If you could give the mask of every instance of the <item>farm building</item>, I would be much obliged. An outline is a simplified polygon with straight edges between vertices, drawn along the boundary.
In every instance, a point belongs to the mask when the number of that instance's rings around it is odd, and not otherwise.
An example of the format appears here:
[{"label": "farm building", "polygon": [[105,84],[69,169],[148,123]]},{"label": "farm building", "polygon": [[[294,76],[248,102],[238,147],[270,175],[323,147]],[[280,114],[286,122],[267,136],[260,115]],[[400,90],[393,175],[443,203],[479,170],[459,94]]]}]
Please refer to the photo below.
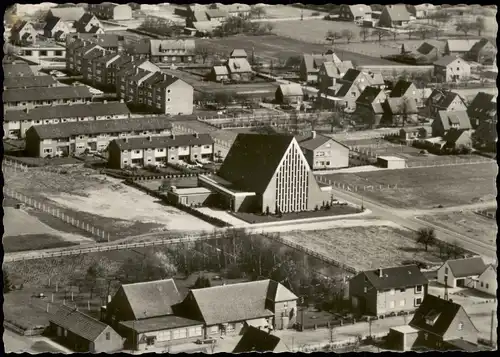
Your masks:
[{"label": "farm building", "polygon": [[433,63],[439,59],[440,57],[440,53],[438,48],[428,42],[424,42],[417,48],[416,53],[419,57],[423,58],[426,63]]},{"label": "farm building", "polygon": [[462,58],[451,55],[443,57],[434,63],[434,75],[439,82],[456,82],[468,79],[471,75],[471,67],[469,63]]},{"label": "farm building", "polygon": [[316,131],[312,131],[311,136],[297,139],[300,147],[302,148],[304,155],[309,164],[310,168],[314,170],[327,169],[335,169],[349,167],[349,148],[341,143],[336,141],[329,137],[316,133]]},{"label": "farm building", "polygon": [[30,44],[36,42],[37,38],[37,32],[34,28],[31,22],[26,21],[18,20],[12,27],[10,31],[10,41],[15,45],[23,45]]},{"label": "farm building", "polygon": [[426,18],[431,14],[436,11],[436,6],[432,4],[426,3],[427,4],[411,5],[407,5],[407,9],[411,15],[418,19],[421,19]]},{"label": "farm building", "polygon": [[59,306],[55,312],[49,317],[49,330],[51,334],[55,336],[57,341],[76,352],[105,353],[115,352],[123,349],[123,339],[113,328],[73,308],[66,306]]},{"label": "farm building", "polygon": [[180,135],[139,137],[135,138],[116,139],[110,142],[108,149],[108,163],[110,167],[120,169],[126,166],[136,167],[155,166],[163,166],[168,163],[172,163],[176,164],[180,161],[191,162],[204,162],[213,161],[214,149],[214,142],[209,134],[196,134]]},{"label": "farm building", "polygon": [[475,282],[475,289],[482,292],[486,293],[492,296],[496,296],[497,290],[497,271],[494,266],[490,264],[479,276]]},{"label": "farm building", "polygon": [[366,5],[359,4],[357,5],[341,5],[339,11],[339,19],[345,21],[360,23],[364,20],[370,18],[372,10],[370,6]]},{"label": "farm building", "polygon": [[245,134],[239,134],[228,153],[222,166],[217,175],[200,177],[198,184],[220,194],[221,205],[233,211],[284,213],[314,210],[316,206],[321,206],[325,200],[330,200],[330,187],[320,188],[306,159],[297,141],[293,136],[285,135]]},{"label": "farm building", "polygon": [[237,81],[249,81],[253,75],[253,72],[250,64],[246,58],[229,58],[226,65],[231,79]]},{"label": "farm building", "polygon": [[454,39],[448,39],[445,44],[444,55],[462,56],[466,56],[466,55],[479,40],[475,39],[466,39],[468,40],[462,39],[458,40]]},{"label": "farm building", "polygon": [[267,352],[279,353],[289,351],[289,350],[279,337],[273,335],[269,332],[252,326],[248,326],[242,336],[240,340],[232,352],[233,353],[244,353]]},{"label": "farm building", "polygon": [[378,156],[377,161],[377,163],[380,167],[390,169],[402,169],[406,168],[406,160],[402,158],[395,156]]},{"label": "farm building", "polygon": [[409,324],[392,328],[390,330],[387,340],[390,346],[396,350],[405,351],[414,350],[418,351],[433,350],[457,350],[467,352],[475,352],[479,351],[477,344],[478,338],[478,331],[462,306],[450,300],[445,300],[435,296],[427,294],[422,303],[418,308]]},{"label": "farm building", "polygon": [[472,61],[477,62],[484,65],[488,65],[493,64],[495,58],[497,53],[497,48],[490,40],[483,38],[472,46],[465,56],[466,59]]},{"label": "farm building", "polygon": [[275,99],[277,103],[284,104],[284,103],[291,104],[299,104],[302,102],[304,94],[301,85],[296,83],[292,83],[288,84],[281,84],[277,89],[275,95]]},{"label": "farm building", "polygon": [[438,270],[437,281],[441,284],[452,288],[461,287],[467,287],[474,288],[474,281],[485,271],[487,267],[481,257],[472,257],[474,258],[455,259],[446,261]]},{"label": "farm building", "polygon": [[103,120],[63,123],[33,126],[26,131],[26,151],[28,155],[36,157],[61,156],[66,156],[74,154],[80,154],[86,151],[96,151],[101,152],[105,150],[111,140],[124,137],[167,135],[171,134],[171,125],[169,121],[161,117],[155,117],[151,118],[110,120]]},{"label": "farm building", "polygon": [[402,311],[414,311],[422,302],[427,295],[428,285],[428,281],[416,265],[403,266],[379,269],[360,272],[349,280],[349,298],[354,310],[363,314],[381,316]]},{"label": "farm building", "polygon": [[342,62],[339,58],[334,52],[330,54],[303,54],[300,65],[299,72],[300,79],[308,83],[317,83],[319,71],[321,67],[324,62],[332,62],[336,64],[340,64]]},{"label": "farm building", "polygon": [[209,80],[215,81],[218,82],[225,81],[229,79],[229,72],[226,66],[213,66],[209,74]]},{"label": "farm building", "polygon": [[379,27],[385,27],[389,28],[404,27],[410,24],[410,14],[404,4],[398,4],[394,5],[386,5],[383,9],[379,21]]},{"label": "farm building", "polygon": [[127,20],[132,19],[132,10],[130,6],[126,4],[106,3],[99,4],[89,4],[88,10],[92,14],[102,19],[109,20]]},{"label": "farm building", "polygon": [[433,137],[442,137],[446,135],[448,131],[452,129],[459,130],[470,130],[472,127],[468,116],[466,111],[438,111],[438,117],[431,124]]}]

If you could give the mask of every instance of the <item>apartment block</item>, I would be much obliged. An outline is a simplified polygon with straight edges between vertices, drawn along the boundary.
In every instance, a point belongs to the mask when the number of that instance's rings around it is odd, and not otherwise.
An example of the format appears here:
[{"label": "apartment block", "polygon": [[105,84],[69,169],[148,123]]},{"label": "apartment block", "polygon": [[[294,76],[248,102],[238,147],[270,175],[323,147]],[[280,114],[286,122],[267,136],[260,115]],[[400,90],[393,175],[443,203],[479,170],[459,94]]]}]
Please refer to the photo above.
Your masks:
[{"label": "apartment block", "polygon": [[109,166],[115,168],[122,168],[128,166],[139,166],[141,167],[151,165],[158,166],[162,166],[168,163],[178,163],[179,161],[192,162],[198,161],[202,162],[206,160],[212,161],[214,153],[214,142],[209,134],[200,134],[196,133],[187,135],[154,136],[135,138],[129,138],[113,140],[109,145],[108,149],[109,157]]},{"label": "apartment block", "polygon": [[31,156],[37,157],[60,156],[64,156],[84,153],[85,151],[98,152],[106,150],[110,141],[120,138],[130,137],[153,136],[170,135],[171,131],[171,122],[164,117],[155,117],[151,118],[136,118],[116,120],[100,120],[92,121],[70,122],[55,124],[33,126],[26,131],[26,152]]}]

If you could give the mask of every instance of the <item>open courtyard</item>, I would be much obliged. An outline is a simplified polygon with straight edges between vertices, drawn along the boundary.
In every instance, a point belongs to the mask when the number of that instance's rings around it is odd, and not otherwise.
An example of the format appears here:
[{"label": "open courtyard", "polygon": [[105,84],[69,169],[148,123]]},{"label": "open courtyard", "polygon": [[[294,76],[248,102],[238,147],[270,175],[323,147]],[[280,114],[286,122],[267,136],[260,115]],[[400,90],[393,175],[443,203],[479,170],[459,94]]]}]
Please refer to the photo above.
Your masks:
[{"label": "open courtyard", "polygon": [[334,182],[362,186],[372,186],[376,187],[389,185],[397,188],[365,190],[361,192],[365,197],[392,207],[401,208],[407,208],[430,209],[440,205],[444,207],[469,204],[493,200],[496,196],[496,189],[495,180],[498,172],[497,163],[491,160],[491,163],[469,164],[391,170],[325,175],[323,177]]}]

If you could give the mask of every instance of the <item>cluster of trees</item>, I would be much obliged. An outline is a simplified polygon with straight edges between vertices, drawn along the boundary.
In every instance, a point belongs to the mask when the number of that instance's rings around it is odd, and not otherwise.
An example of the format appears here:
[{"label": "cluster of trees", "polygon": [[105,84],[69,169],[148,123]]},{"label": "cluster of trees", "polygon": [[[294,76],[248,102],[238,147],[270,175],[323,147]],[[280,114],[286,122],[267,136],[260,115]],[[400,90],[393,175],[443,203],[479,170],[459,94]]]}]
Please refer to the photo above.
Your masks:
[{"label": "cluster of trees", "polygon": [[138,29],[155,34],[168,37],[180,36],[184,32],[182,27],[169,20],[155,17],[146,17],[142,24],[140,25]]},{"label": "cluster of trees", "polygon": [[448,146],[438,147],[431,143],[423,141],[413,141],[412,146],[420,149],[424,149],[430,153],[436,155],[467,155],[471,153],[471,148],[467,146],[463,145],[455,146]]},{"label": "cluster of trees", "polygon": [[240,34],[257,35],[263,35],[271,33],[275,26],[271,23],[264,23],[252,22],[247,18],[234,16],[229,18],[224,22],[219,27],[215,28],[213,34],[218,37],[223,37]]},{"label": "cluster of trees", "polygon": [[464,255],[466,251],[461,246],[458,242],[454,242],[450,244],[437,240],[435,232],[433,228],[422,228],[417,231],[417,243],[423,245],[426,251],[428,251],[428,247],[432,247],[433,246],[439,248],[441,257],[445,257],[447,259],[453,258],[456,259]]},{"label": "cluster of trees", "polygon": [[354,39],[357,37],[355,33],[351,30],[347,29],[345,29],[341,31],[337,31],[329,30],[326,34],[326,39],[331,42],[332,46],[334,44],[336,40],[345,39],[348,44]]},{"label": "cluster of trees", "polygon": [[482,32],[485,31],[486,27],[486,21],[484,17],[480,16],[473,21],[468,21],[462,20],[456,23],[455,27],[456,31],[463,32],[465,37],[467,37],[469,33],[473,31],[477,31],[478,36],[481,36]]}]

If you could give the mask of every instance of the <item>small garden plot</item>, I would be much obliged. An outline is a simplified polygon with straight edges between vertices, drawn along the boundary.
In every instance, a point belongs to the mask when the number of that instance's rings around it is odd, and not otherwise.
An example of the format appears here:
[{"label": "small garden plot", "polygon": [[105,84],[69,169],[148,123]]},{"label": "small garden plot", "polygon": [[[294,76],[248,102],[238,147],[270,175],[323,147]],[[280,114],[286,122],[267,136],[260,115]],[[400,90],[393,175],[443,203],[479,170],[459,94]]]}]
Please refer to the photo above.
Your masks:
[{"label": "small garden plot", "polygon": [[434,208],[439,205],[446,207],[494,200],[496,196],[496,189],[495,180],[498,170],[495,162],[490,163],[457,165],[391,170],[326,175],[323,177],[334,182],[362,186],[371,186],[376,187],[389,185],[393,187],[397,185],[395,189],[378,189],[362,191],[364,196],[390,206],[400,208],[416,208],[423,209]]},{"label": "small garden plot", "polygon": [[497,230],[497,226],[496,221],[480,215],[471,211],[465,211],[463,212],[456,212],[444,214],[439,214],[417,217],[420,219],[456,232],[478,240],[479,241],[490,244],[494,244],[496,240]]},{"label": "small garden plot", "polygon": [[413,232],[400,229],[381,226],[370,226],[366,227],[337,228],[326,230],[309,231],[306,233],[297,231],[284,233],[283,238],[322,254],[326,255],[358,270],[375,269],[381,267],[388,267],[400,265],[406,260],[418,260],[435,264],[440,262],[439,253],[431,249],[427,252],[417,245]]}]

